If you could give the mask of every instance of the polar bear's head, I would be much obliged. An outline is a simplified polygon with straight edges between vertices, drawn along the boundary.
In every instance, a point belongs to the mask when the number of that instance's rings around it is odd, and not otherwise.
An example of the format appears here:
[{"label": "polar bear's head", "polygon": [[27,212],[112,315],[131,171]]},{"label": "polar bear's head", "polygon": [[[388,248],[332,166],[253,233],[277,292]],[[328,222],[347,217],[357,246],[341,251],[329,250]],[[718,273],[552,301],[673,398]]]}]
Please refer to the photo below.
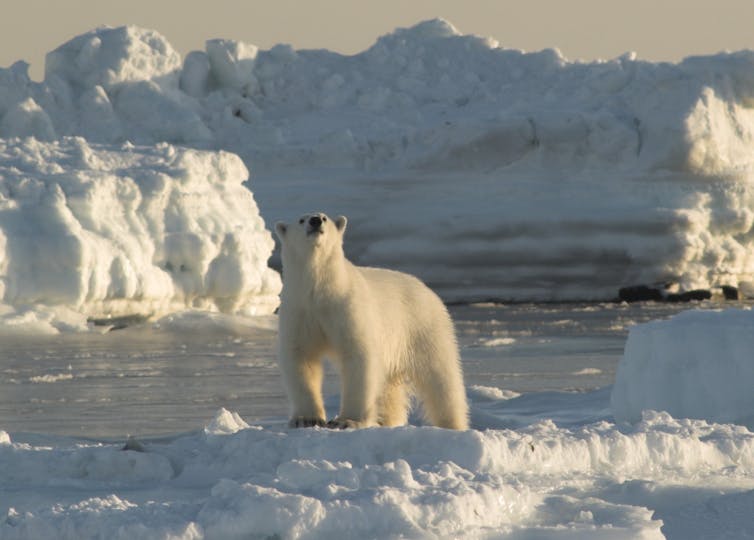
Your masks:
[{"label": "polar bear's head", "polygon": [[330,219],[326,214],[319,212],[304,214],[296,222],[289,224],[278,222],[275,226],[276,233],[281,242],[283,257],[290,256],[307,259],[316,256],[329,256],[334,249],[342,250],[342,239],[346,228],[347,220],[345,216],[340,216],[334,220]]}]

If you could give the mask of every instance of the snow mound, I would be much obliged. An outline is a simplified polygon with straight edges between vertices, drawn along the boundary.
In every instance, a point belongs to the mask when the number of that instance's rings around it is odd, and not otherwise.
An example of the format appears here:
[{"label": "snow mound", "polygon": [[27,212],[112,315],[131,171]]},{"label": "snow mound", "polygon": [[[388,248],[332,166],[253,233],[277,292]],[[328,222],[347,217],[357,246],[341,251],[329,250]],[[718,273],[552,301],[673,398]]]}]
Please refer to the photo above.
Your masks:
[{"label": "snow mound", "polygon": [[610,401],[617,421],[635,422],[642,418],[642,411],[649,409],[667,411],[675,417],[699,418],[711,421],[743,424],[754,430],[754,360],[751,353],[754,348],[754,311],[733,309],[722,311],[685,311],[666,321],[656,321],[631,327],[623,358],[619,365]]},{"label": "snow mound", "polygon": [[516,398],[520,396],[519,393],[509,390],[500,389],[500,388],[477,385],[473,385],[467,388],[467,394],[476,401],[486,401],[484,400],[493,401],[503,401]]},{"label": "snow mound", "polygon": [[[651,509],[629,503],[631,486],[674,484],[680,474],[692,475],[699,487],[739,479],[744,486],[754,465],[754,435],[741,427],[670,418],[667,414],[651,413],[627,432],[605,422],[569,429],[545,420],[522,429],[456,432],[428,427],[342,431],[315,429],[289,430],[260,428],[213,434],[202,432],[144,444],[141,451],[122,451],[122,445],[83,443],[46,445],[0,440],[0,483],[11,492],[45,493],[66,488],[72,490],[70,499],[47,506],[39,497],[15,497],[0,528],[2,538],[69,538],[122,536],[200,538],[258,537],[304,538],[421,537],[471,537],[532,532],[545,537],[556,533],[582,538],[661,538],[661,521],[653,518]],[[236,418],[237,414],[225,411],[219,416]]]},{"label": "snow mound", "polygon": [[599,300],[615,298],[620,287],[641,284],[670,283],[684,291],[728,285],[754,292],[754,153],[754,51],[689,58],[677,64],[643,62],[632,55],[593,63],[570,62],[554,49],[531,53],[502,48],[492,40],[461,34],[444,20],[432,20],[388,34],[360,54],[345,56],[324,50],[295,50],[283,44],[266,50],[238,41],[214,39],[182,61],[162,35],[135,27],[101,28],[71,40],[48,55],[44,82],[32,83],[22,62],[0,71],[0,136],[34,136],[44,141],[75,134],[96,142],[154,144],[160,142],[226,149],[238,154],[254,172],[254,192],[265,220],[287,219],[314,208],[351,216],[347,249],[356,262],[399,268],[419,275],[447,299]]},{"label": "snow mound", "polygon": [[229,411],[223,407],[217,413],[210,423],[204,428],[205,433],[212,435],[228,435],[250,427],[236,412]]},{"label": "snow mound", "polygon": [[95,145],[80,138],[68,138],[50,144],[33,139],[0,140],[0,283],[0,300],[15,309],[0,310],[0,315],[18,326],[52,324],[53,317],[21,315],[30,306],[70,308],[93,319],[138,314],[149,316],[192,307],[229,313],[268,314],[275,310],[280,285],[279,276],[265,265],[274,244],[260,217],[251,192],[242,185],[249,173],[237,155],[184,149],[165,144],[149,147]]}]

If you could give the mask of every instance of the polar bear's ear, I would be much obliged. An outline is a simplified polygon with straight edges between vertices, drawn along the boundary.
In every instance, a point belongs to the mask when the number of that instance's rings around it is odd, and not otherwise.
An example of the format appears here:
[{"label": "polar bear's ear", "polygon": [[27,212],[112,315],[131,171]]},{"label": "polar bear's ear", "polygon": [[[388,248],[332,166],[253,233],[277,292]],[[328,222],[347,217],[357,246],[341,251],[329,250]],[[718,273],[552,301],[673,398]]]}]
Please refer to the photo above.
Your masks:
[{"label": "polar bear's ear", "polygon": [[337,217],[335,221],[336,226],[337,228],[341,233],[344,232],[347,224],[347,219],[346,217],[341,215],[342,216]]},{"label": "polar bear's ear", "polygon": [[285,235],[287,231],[288,225],[282,222],[276,222],[275,227],[276,234],[281,241],[283,240]]}]

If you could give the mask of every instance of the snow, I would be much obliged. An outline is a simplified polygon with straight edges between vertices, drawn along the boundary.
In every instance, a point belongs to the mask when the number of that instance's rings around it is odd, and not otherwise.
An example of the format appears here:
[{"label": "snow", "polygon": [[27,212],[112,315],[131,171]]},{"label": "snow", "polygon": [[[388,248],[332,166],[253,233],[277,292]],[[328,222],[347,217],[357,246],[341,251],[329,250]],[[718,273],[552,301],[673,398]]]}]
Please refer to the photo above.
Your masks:
[{"label": "snow", "polygon": [[617,420],[633,422],[640,420],[643,410],[651,409],[666,411],[676,417],[705,419],[709,421],[743,424],[754,430],[754,362],[751,357],[754,346],[754,311],[747,309],[730,309],[722,311],[683,312],[669,320],[654,321],[632,327],[627,340],[624,357],[620,364],[612,394],[611,402]]},{"label": "snow", "polygon": [[482,342],[481,341],[481,345],[485,347],[498,347],[515,344],[516,338],[506,337],[497,337],[495,338],[487,339]]},{"label": "snow", "polygon": [[232,412],[222,408],[215,417],[204,429],[205,433],[212,435],[232,434],[250,427],[236,412]]},{"label": "snow", "polygon": [[[143,442],[143,451],[121,450],[122,445],[60,440],[37,443],[18,442],[6,435],[0,444],[1,484],[9,495],[1,509],[8,516],[0,526],[3,538],[141,537],[146,538],[232,538],[270,536],[290,538],[423,537],[477,537],[526,534],[588,538],[662,538],[661,522],[647,509],[631,502],[643,484],[656,493],[672,488],[678,475],[694,478],[685,488],[691,493],[709,487],[725,487],[734,505],[721,505],[729,513],[750,499],[754,483],[754,435],[744,428],[671,418],[668,414],[650,413],[632,429],[623,432],[607,421],[579,427],[559,427],[551,421],[540,421],[518,430],[476,430],[457,432],[425,427],[344,431],[250,427],[237,429],[238,416],[221,409],[205,430],[164,441]],[[721,538],[726,531],[754,532],[754,523],[743,517],[717,531]],[[216,429],[233,416],[232,429]],[[51,494],[64,494],[63,500],[50,504]]]},{"label": "snow", "polygon": [[296,50],[282,44],[265,51],[251,44],[225,39],[208,40],[205,51],[192,51],[183,59],[159,33],[135,27],[101,28],[72,39],[47,55],[44,82],[32,83],[22,62],[0,71],[0,132],[4,137],[33,135],[44,141],[77,134],[92,142],[150,144],[165,142],[238,153],[252,172],[252,189],[266,223],[289,219],[313,208],[350,216],[348,251],[357,262],[399,268],[419,275],[449,300],[513,299],[545,300],[610,299],[625,285],[667,283],[684,290],[730,285],[751,292],[754,281],[751,144],[754,140],[754,53],[749,51],[688,58],[677,64],[645,62],[630,54],[608,61],[585,63],[566,60],[556,49],[528,53],[501,47],[492,40],[461,34],[447,21],[433,20],[387,34],[364,52],[348,57],[324,50]]},{"label": "snow", "polygon": [[30,382],[37,383],[54,383],[59,381],[70,380],[74,378],[74,375],[69,373],[63,373],[59,374],[53,375],[48,374],[40,376],[36,376],[29,378]]},{"label": "snow", "polygon": [[105,318],[139,314],[148,317],[193,307],[229,313],[269,314],[277,307],[280,282],[278,274],[266,266],[274,243],[258,212],[252,194],[242,183],[248,179],[248,171],[237,156],[222,152],[208,152],[175,147],[164,143],[148,147],[98,145],[79,138],[66,138],[50,143],[29,139],[0,139],[0,241],[4,254],[0,264],[0,295],[5,306],[0,312],[4,334],[25,330],[46,333],[86,326],[85,317]]}]

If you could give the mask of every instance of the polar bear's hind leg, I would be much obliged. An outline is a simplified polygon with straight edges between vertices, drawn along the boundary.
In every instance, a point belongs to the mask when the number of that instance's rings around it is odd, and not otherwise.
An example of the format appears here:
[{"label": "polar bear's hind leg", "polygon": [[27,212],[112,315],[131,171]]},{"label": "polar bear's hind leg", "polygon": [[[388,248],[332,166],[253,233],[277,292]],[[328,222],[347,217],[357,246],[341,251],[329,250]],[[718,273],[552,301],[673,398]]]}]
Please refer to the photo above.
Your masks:
[{"label": "polar bear's hind leg", "polygon": [[427,357],[423,358],[418,370],[415,369],[414,384],[426,418],[434,426],[451,429],[464,430],[468,429],[468,410],[462,373],[456,345],[453,339],[448,342],[436,344],[427,350]]},{"label": "polar bear's hind leg", "polygon": [[378,413],[380,425],[389,427],[405,425],[408,421],[408,397],[404,381],[400,378],[395,379],[387,382],[378,403]]}]

